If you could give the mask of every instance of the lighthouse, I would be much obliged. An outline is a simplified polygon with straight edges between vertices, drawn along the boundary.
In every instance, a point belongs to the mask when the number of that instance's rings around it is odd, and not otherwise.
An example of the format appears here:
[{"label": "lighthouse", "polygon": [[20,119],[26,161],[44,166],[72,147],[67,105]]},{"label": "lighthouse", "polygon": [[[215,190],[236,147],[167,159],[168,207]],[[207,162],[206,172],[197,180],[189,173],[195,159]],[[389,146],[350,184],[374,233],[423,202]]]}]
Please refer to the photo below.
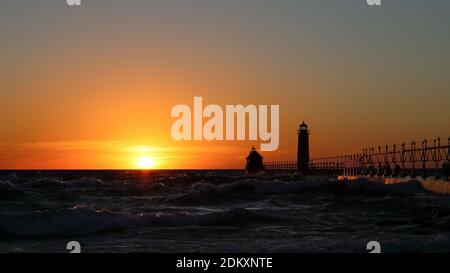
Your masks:
[{"label": "lighthouse", "polygon": [[297,131],[298,135],[298,141],[297,162],[297,172],[302,172],[300,173],[306,174],[308,173],[309,153],[309,132],[308,127],[304,122],[299,126],[299,130]]},{"label": "lighthouse", "polygon": [[265,171],[264,170],[263,157],[257,152],[254,146],[253,147],[252,149],[251,149],[249,154],[246,159],[247,160],[246,167],[246,172],[249,174],[257,173]]}]

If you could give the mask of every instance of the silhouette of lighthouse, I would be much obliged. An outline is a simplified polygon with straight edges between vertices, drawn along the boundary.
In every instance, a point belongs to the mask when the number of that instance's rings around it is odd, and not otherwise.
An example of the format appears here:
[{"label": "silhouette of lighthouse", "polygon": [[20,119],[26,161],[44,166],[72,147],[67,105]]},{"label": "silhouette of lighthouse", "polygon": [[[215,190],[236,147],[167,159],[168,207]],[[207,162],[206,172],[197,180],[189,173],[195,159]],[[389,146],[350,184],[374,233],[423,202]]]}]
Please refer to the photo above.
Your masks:
[{"label": "silhouette of lighthouse", "polygon": [[298,135],[298,141],[297,162],[297,171],[306,174],[308,173],[309,153],[309,132],[308,127],[304,122],[299,126],[299,130],[297,131]]}]

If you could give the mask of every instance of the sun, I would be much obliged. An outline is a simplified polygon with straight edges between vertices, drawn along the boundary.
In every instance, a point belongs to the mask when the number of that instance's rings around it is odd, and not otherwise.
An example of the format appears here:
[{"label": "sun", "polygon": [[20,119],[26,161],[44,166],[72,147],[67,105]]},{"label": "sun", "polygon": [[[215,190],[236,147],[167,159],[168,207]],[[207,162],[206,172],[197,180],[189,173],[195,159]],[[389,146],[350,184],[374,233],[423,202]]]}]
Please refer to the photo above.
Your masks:
[{"label": "sun", "polygon": [[138,158],[137,165],[142,169],[149,169],[153,168],[156,164],[155,160],[153,158],[149,157],[145,156],[147,157],[142,157]]}]

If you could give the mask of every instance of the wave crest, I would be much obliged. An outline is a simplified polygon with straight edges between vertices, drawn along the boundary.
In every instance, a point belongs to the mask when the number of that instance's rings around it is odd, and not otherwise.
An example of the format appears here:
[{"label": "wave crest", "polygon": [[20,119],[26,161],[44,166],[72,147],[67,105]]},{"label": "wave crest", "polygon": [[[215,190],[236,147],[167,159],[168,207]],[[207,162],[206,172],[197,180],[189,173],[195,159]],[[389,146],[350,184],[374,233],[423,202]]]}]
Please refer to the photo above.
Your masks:
[{"label": "wave crest", "polygon": [[263,214],[251,210],[240,208],[203,214],[183,212],[172,213],[160,212],[148,214],[137,214],[117,213],[106,210],[96,210],[80,207],[76,207],[57,212],[39,212],[28,214],[0,214],[0,233],[4,236],[29,237],[52,237],[57,236],[61,237],[86,235],[96,233],[123,230],[135,226],[203,226],[226,225],[237,225],[266,222],[279,221],[283,218]]},{"label": "wave crest", "polygon": [[411,195],[425,191],[418,180],[414,179],[402,181],[403,182],[392,184],[385,184],[380,181],[376,179],[370,178],[362,177],[354,180],[345,180],[343,181],[346,186],[351,192],[357,192],[379,194],[404,195]]},{"label": "wave crest", "polygon": [[25,192],[17,186],[8,180],[4,181],[1,181],[0,179],[0,198],[5,199],[7,199],[19,197],[25,194]]}]

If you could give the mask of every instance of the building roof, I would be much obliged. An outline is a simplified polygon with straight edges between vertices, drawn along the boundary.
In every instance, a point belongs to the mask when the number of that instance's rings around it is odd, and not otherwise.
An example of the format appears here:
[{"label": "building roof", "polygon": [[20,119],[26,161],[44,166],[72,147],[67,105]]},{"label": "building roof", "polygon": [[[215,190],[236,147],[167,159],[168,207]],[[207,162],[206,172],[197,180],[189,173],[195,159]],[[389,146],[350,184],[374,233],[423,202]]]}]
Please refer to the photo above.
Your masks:
[{"label": "building roof", "polygon": [[248,160],[257,159],[263,159],[263,157],[258,153],[254,147],[254,145],[250,151],[249,155],[247,157]]}]

